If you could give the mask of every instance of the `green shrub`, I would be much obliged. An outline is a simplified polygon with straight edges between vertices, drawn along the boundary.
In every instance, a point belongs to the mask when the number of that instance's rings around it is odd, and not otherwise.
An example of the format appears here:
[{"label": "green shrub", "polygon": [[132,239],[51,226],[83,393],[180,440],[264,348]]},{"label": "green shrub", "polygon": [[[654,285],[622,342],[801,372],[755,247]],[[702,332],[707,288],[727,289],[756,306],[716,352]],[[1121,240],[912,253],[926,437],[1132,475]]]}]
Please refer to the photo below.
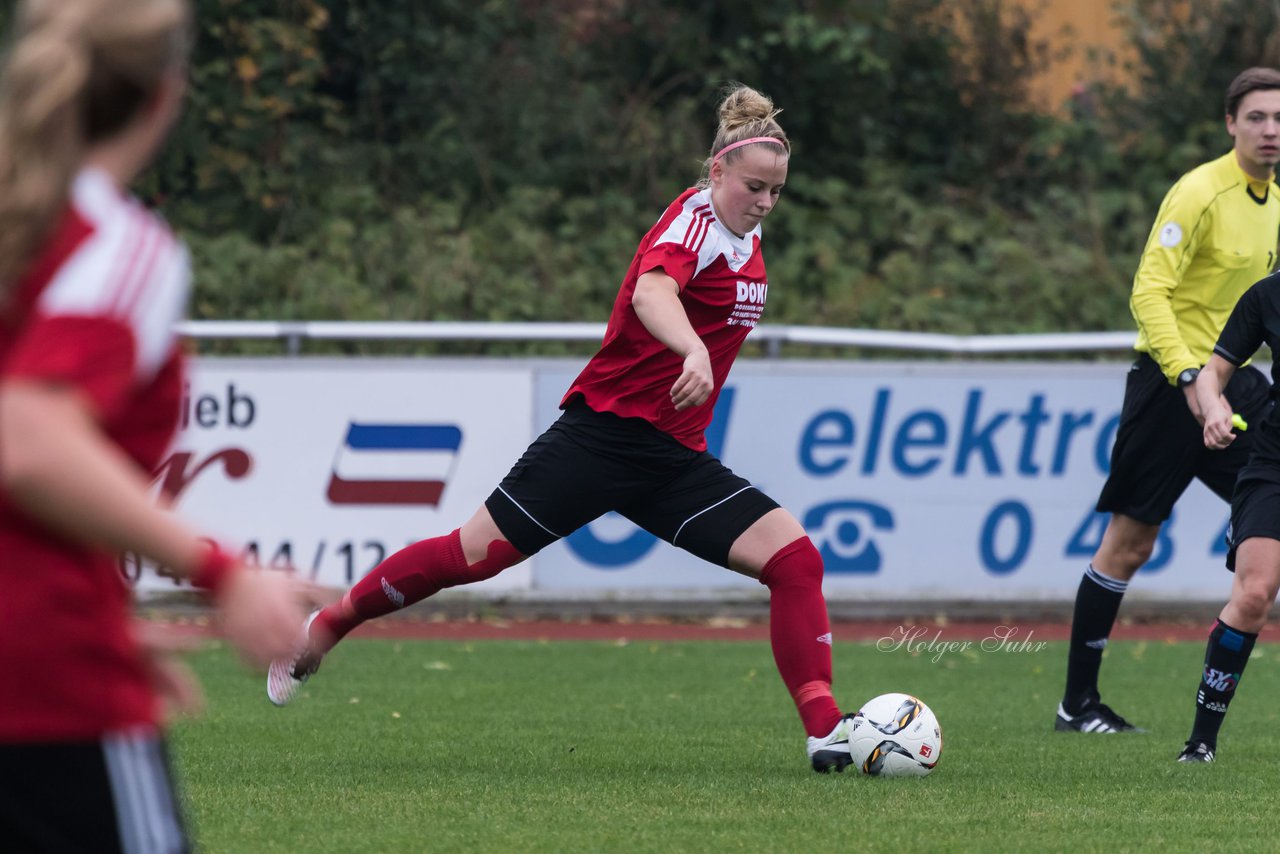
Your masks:
[{"label": "green shrub", "polygon": [[[766,228],[771,287],[768,322],[966,333],[1122,329],[1133,325],[1126,306],[1132,273],[1161,196],[1180,173],[1230,147],[1220,119],[1222,90],[1247,65],[1277,62],[1274,15],[1251,0],[1213,0],[1212,14],[1182,15],[1179,0],[1128,0],[1117,5],[1134,45],[1127,90],[1093,86],[1052,116],[1028,109],[1027,85],[1048,60],[1046,46],[1033,41],[1028,13],[1006,0],[804,0],[788,4],[687,3],[682,0],[432,0],[197,0],[199,32],[189,108],[162,160],[140,185],[142,196],[160,204],[192,245],[198,278],[193,314],[200,319],[605,320],[638,239],[678,192],[696,181],[714,128],[714,108],[723,84],[740,79],[774,96],[796,150],[783,203]],[[510,351],[505,346],[450,345],[437,351]]]}]

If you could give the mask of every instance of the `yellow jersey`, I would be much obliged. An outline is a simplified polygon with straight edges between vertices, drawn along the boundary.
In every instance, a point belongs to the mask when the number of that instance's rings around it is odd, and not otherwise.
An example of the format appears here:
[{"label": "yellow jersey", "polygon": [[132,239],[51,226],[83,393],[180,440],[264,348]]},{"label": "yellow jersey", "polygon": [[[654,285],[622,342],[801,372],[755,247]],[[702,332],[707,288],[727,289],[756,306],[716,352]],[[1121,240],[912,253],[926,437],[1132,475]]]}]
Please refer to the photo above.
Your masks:
[{"label": "yellow jersey", "polygon": [[1172,384],[1184,369],[1204,366],[1236,302],[1249,287],[1274,270],[1280,230],[1280,188],[1271,181],[1257,181],[1243,173],[1233,150],[1186,173],[1165,195],[1135,274],[1130,308],[1139,328],[1135,350],[1149,353]]}]

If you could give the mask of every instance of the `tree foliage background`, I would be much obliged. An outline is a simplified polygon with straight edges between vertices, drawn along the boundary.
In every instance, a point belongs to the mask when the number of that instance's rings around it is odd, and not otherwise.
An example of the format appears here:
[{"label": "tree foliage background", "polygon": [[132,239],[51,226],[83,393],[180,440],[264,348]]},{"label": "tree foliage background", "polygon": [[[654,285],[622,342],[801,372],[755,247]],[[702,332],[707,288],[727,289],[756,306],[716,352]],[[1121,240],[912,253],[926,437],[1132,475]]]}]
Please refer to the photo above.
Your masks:
[{"label": "tree foliage background", "polygon": [[1054,115],[1029,109],[1028,81],[1051,57],[1032,37],[1027,13],[1002,0],[797,0],[787,4],[623,0],[196,0],[199,30],[188,110],[164,157],[139,189],[162,208],[192,245],[198,273],[194,317],[233,319],[604,320],[639,237],[677,193],[697,180],[714,129],[716,104],[726,81],[743,81],[773,96],[796,149],[783,203],[765,226],[771,285],[768,321],[962,333],[1122,329],[1131,326],[1127,302],[1133,269],[1161,196],[1179,173],[1230,148],[1221,120],[1223,89],[1240,68],[1278,62],[1276,12],[1258,0],[1197,0],[1193,16],[1184,0],[1122,0],[1115,5],[1134,48],[1127,89],[1091,88]]}]

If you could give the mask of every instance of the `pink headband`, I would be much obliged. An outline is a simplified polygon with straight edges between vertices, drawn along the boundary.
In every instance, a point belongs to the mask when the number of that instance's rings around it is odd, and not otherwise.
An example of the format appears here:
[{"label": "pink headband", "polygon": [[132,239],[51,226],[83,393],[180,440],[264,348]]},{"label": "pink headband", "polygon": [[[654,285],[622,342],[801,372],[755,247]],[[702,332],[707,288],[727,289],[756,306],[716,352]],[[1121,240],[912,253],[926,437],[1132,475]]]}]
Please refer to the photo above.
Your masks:
[{"label": "pink headband", "polygon": [[785,147],[785,143],[783,141],[773,137],[754,137],[730,144],[724,148],[714,156],[713,162],[718,161],[728,153],[738,148],[751,144],[769,142]]}]

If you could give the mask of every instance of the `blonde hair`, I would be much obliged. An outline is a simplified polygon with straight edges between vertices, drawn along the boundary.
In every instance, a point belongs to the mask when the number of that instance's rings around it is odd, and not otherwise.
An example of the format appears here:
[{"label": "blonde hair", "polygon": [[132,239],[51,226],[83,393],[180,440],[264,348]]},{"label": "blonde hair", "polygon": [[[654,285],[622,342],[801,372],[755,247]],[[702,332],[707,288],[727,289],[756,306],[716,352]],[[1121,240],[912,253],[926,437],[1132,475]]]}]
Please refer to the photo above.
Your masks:
[{"label": "blonde hair", "polygon": [[[703,165],[702,177],[698,186],[705,187],[709,182],[710,168],[721,152],[730,146],[748,139],[763,138],[778,140],[787,157],[791,152],[791,145],[785,133],[775,118],[782,110],[775,109],[770,98],[751,87],[736,83],[729,86],[718,108],[719,125],[708,156]],[[724,154],[721,162],[730,163],[741,156],[744,146]]]},{"label": "blonde hair", "polygon": [[0,76],[0,300],[65,207],[69,186],[89,145],[107,139],[127,125],[156,90],[164,74],[185,63],[191,47],[191,15],[187,0],[22,0],[17,9],[14,33]]}]

